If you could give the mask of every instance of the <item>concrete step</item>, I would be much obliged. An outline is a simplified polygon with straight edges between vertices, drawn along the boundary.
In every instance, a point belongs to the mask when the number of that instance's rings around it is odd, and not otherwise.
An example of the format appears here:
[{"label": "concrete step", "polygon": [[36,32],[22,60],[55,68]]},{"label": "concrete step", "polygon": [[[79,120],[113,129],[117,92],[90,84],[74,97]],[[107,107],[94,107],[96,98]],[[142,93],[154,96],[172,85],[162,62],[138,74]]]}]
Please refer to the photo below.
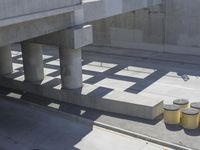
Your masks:
[{"label": "concrete step", "polygon": [[[45,80],[41,85],[27,83],[23,81],[23,77],[15,79],[11,77],[0,77],[0,84],[1,86],[21,91],[28,92],[41,96],[78,105],[100,110],[121,114],[131,116],[152,120],[162,114],[163,109],[163,101],[157,97],[145,96],[118,90],[112,90],[105,94],[104,89],[98,86],[94,85],[84,84],[83,88],[79,90],[74,91],[68,90],[64,90],[60,88],[60,84],[56,83],[57,86],[51,87],[50,84],[45,84]],[[60,80],[55,80],[47,76],[45,77],[46,82],[51,81],[51,85]]]}]

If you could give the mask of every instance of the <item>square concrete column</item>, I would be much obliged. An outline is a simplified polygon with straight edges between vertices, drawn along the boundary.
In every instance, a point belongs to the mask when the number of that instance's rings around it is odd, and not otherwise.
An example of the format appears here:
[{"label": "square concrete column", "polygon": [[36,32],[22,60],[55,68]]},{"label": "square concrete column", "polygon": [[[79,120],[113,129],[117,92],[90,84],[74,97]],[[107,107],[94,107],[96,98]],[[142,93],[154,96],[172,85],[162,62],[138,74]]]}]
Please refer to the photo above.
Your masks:
[{"label": "square concrete column", "polygon": [[6,46],[4,47],[0,47],[0,75],[4,75],[12,73],[13,69],[12,64],[12,58],[10,46]]},{"label": "square concrete column", "polygon": [[44,69],[42,53],[43,53],[42,48],[43,47],[39,44],[31,43],[22,42],[24,43],[21,43],[22,51],[23,63],[24,69],[25,81],[32,82],[38,82],[43,80],[44,78]]},{"label": "square concrete column", "polygon": [[62,88],[65,89],[77,89],[82,87],[82,60],[81,49],[75,49],[63,48],[59,48],[60,62],[61,76]]}]

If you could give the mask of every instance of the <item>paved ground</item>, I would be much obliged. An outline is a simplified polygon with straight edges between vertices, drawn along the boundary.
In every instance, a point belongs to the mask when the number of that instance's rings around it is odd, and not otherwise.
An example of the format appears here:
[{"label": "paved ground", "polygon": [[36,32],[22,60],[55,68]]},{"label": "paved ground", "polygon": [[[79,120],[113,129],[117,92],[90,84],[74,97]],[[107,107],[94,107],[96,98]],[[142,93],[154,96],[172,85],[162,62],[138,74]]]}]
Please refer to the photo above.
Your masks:
[{"label": "paved ground", "polygon": [[[165,103],[172,103],[173,99],[178,98],[186,98],[190,99],[190,102],[195,101],[199,101],[200,93],[200,71],[199,62],[200,58],[195,56],[183,56],[167,54],[166,55],[162,54],[163,60],[159,59],[161,55],[152,54],[152,56],[148,57],[115,55],[103,53],[96,53],[89,51],[85,51],[83,54],[83,76],[85,84],[98,85],[99,88],[92,89],[88,94],[103,97],[115,90],[127,92],[133,94],[150,96],[151,97],[158,97],[164,100]],[[172,127],[166,126],[161,119],[153,121],[149,121],[132,117],[132,118],[115,114],[102,112],[57,102],[47,99],[46,101],[42,98],[39,100],[30,100],[45,106],[52,106],[62,111],[68,112],[100,122],[115,126],[121,128],[136,132],[156,138],[196,149],[199,149],[200,145],[200,130],[189,131],[184,130],[180,127]],[[53,79],[55,82],[43,83],[49,86],[56,87],[60,86],[58,51],[51,48],[45,48],[44,54],[45,70],[45,74]],[[17,51],[13,52],[14,61],[14,65],[16,72],[16,79],[23,79],[21,53]],[[12,93],[10,93],[11,97]]]},{"label": "paved ground", "polygon": [[[113,68],[108,66],[104,68],[110,68],[113,72],[109,74],[100,75],[96,75],[97,83],[95,82],[94,84],[99,84],[104,87],[120,90],[134,94],[147,96],[152,97],[158,97],[159,99],[163,99],[165,103],[172,103],[173,100],[177,98],[186,98],[190,100],[190,102],[199,101],[200,93],[200,76],[199,57],[193,56],[187,56],[164,54],[151,53],[151,56],[147,55],[149,56],[142,57],[142,52],[135,51],[137,52],[131,51],[134,55],[136,52],[141,54],[131,56],[123,55],[123,50],[121,50],[121,54],[117,55],[106,53],[100,53],[92,52],[94,49],[84,52],[84,59],[88,61],[95,61],[105,63],[116,64],[118,67]],[[125,87],[119,87],[116,83],[114,87],[113,84],[107,84],[111,82],[108,80],[114,80],[117,82],[121,81],[121,83],[124,83]],[[96,70],[102,66],[96,65]],[[114,52],[117,49],[113,49]]]},{"label": "paved ground", "polygon": [[107,149],[112,150],[134,150],[170,150],[167,148],[151,143],[138,139],[115,132],[98,127],[94,126],[86,121],[82,121],[76,118],[72,117],[68,115],[62,114],[45,109],[41,108],[26,103],[13,101],[7,98],[0,96],[0,116],[1,120],[0,125],[0,149],[3,150],[103,150]]},{"label": "paved ground", "polygon": [[[177,98],[186,98],[190,100],[190,102],[199,101],[200,93],[200,76],[199,57],[191,56],[186,57],[186,56],[173,55],[165,54],[159,55],[155,53],[148,57],[137,57],[133,56],[129,57],[128,56],[99,53],[88,51],[83,51],[83,80],[85,85],[89,85],[87,90],[83,91],[82,90],[82,94],[104,98],[112,98],[113,93],[124,93],[124,95],[129,94],[135,95],[135,94],[147,97],[164,100],[165,103],[172,103],[173,100]],[[51,48],[47,47],[44,51],[45,74],[47,78],[42,84],[57,89],[61,88],[59,66],[58,52],[55,48]],[[15,73],[13,75],[16,80],[24,80],[23,74],[23,70],[21,54],[20,50],[18,51],[13,51],[13,57]],[[18,46],[12,49],[16,50],[20,49]]]},{"label": "paved ground", "polygon": [[199,140],[200,142],[200,130],[185,130],[182,128],[178,126],[166,126],[160,118],[154,121],[151,121],[137,118],[124,116],[117,114],[110,113],[86,108],[73,105],[62,102],[55,101],[47,98],[41,97],[27,93],[20,93],[15,91],[11,91],[7,89],[0,88],[0,94],[9,97],[15,98],[15,101],[20,102],[22,101],[20,100],[26,101],[44,106],[48,108],[52,108],[66,113],[71,114],[97,122],[103,123],[109,125],[123,129],[152,137],[157,139],[187,147],[199,150],[200,145]]}]

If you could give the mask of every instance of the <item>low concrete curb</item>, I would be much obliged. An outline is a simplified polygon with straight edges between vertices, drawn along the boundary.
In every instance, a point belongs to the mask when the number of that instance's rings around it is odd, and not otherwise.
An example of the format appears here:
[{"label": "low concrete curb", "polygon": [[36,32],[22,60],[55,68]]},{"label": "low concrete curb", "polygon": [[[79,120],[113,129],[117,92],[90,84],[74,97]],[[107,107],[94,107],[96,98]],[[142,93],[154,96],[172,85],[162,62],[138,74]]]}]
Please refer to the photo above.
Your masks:
[{"label": "low concrete curb", "polygon": [[120,128],[117,128],[117,127],[102,123],[94,121],[94,125],[97,126],[110,130],[120,133],[133,137],[144,140],[150,142],[160,145],[171,148],[177,150],[192,150],[192,149],[179,145],[168,142],[154,138],[153,138],[149,136],[144,135],[134,132]]}]

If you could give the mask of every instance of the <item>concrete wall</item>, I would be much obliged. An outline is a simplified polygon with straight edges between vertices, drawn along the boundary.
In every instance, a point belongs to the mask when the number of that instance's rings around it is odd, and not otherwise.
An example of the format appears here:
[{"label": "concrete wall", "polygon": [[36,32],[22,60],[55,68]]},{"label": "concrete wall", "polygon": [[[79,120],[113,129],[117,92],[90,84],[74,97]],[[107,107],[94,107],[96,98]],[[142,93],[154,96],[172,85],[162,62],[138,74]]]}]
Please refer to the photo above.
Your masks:
[{"label": "concrete wall", "polygon": [[25,15],[26,14],[30,14],[34,13],[39,12],[50,10],[64,7],[76,5],[81,3],[81,0],[1,0],[0,3],[0,20],[3,19],[12,17],[17,16]]},{"label": "concrete wall", "polygon": [[166,12],[166,26],[165,33],[166,33],[165,37],[166,45],[165,49],[171,52],[171,51],[187,53],[192,54],[196,54],[200,55],[200,8],[200,1],[198,0],[189,0],[191,1],[185,0],[167,0],[166,7],[167,11]]},{"label": "concrete wall", "polygon": [[100,45],[116,47],[131,48],[142,49],[163,52],[181,53],[186,54],[200,55],[200,1],[198,0],[163,0],[162,4],[145,9],[139,10],[125,14],[105,19],[99,21],[93,22],[94,28],[94,41],[95,45]]}]

